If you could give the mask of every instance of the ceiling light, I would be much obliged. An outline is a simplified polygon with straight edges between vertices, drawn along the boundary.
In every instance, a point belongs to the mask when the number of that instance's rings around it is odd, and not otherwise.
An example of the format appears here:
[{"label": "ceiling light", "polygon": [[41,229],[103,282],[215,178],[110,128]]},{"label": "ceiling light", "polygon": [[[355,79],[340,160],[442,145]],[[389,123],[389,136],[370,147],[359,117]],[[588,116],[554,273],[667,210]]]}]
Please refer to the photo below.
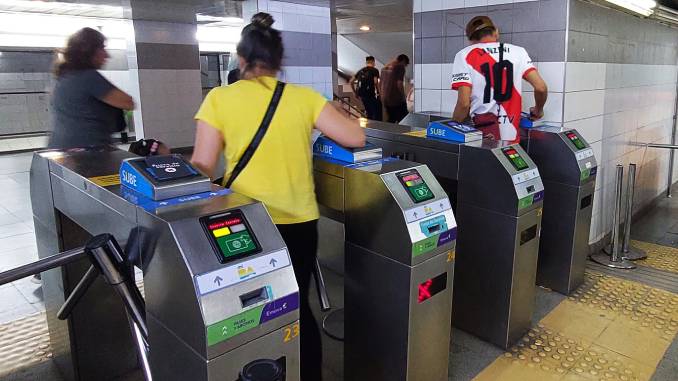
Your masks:
[{"label": "ceiling light", "polygon": [[653,0],[604,0],[607,2],[613,4],[617,6],[633,12],[647,17],[654,13],[654,9],[658,4]]},{"label": "ceiling light", "polygon": [[370,31],[371,29],[371,27],[367,25],[364,25],[359,28],[362,31]]}]

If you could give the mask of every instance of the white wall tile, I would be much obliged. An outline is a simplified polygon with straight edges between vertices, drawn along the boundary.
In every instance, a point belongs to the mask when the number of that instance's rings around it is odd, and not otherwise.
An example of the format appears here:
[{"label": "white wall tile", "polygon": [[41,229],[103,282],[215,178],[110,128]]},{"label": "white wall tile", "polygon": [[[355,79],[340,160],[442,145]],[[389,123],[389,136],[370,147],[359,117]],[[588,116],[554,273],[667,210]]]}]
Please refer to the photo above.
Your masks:
[{"label": "white wall tile", "polygon": [[440,112],[445,113],[453,113],[457,100],[458,93],[454,90],[446,90],[442,90],[441,103],[441,107]]},{"label": "white wall tile", "polygon": [[441,106],[442,90],[421,90],[421,111],[430,111],[441,112]]},{"label": "white wall tile", "polygon": [[487,6],[488,4],[488,0],[465,0],[464,4],[466,8],[474,7]]},{"label": "white wall tile", "polygon": [[604,89],[606,85],[606,63],[595,63],[567,62],[565,91],[569,92],[574,91],[580,91]]},{"label": "white wall tile", "polygon": [[593,117],[604,113],[605,97],[605,90],[592,90],[590,91],[585,91],[569,93],[565,93],[565,110],[564,121],[569,121]]},{"label": "white wall tile", "polygon": [[[563,92],[564,85],[563,85],[565,73],[565,62],[539,62],[537,65],[540,74],[546,83],[550,92]],[[527,87],[523,87],[526,89],[531,89],[531,85],[527,84]]]},{"label": "white wall tile", "polygon": [[442,65],[438,64],[422,64],[422,76],[420,88],[424,89],[440,89],[441,85],[441,73]]},{"label": "white wall tile", "polygon": [[564,127],[569,128],[575,129],[580,132],[584,139],[590,144],[602,140],[603,132],[603,115],[590,118],[583,119],[575,121],[569,122],[564,123]]},{"label": "white wall tile", "polygon": [[[563,109],[563,93],[549,93],[547,101],[544,107],[544,116],[542,120],[545,122],[549,122],[554,125],[560,125],[563,121],[562,115]],[[529,112],[529,108],[535,106],[534,95],[533,91],[524,91],[523,94],[522,111]]]},{"label": "white wall tile", "polygon": [[421,9],[422,12],[432,11],[444,9],[442,7],[442,0],[422,0]]},{"label": "white wall tile", "polygon": [[417,13],[422,12],[422,2],[425,0],[414,0],[413,9],[414,12]]},{"label": "white wall tile", "polygon": [[[465,6],[465,1],[463,0],[443,0],[442,3],[442,9],[453,9],[464,8]],[[426,1],[428,0],[424,0],[422,1]]]}]

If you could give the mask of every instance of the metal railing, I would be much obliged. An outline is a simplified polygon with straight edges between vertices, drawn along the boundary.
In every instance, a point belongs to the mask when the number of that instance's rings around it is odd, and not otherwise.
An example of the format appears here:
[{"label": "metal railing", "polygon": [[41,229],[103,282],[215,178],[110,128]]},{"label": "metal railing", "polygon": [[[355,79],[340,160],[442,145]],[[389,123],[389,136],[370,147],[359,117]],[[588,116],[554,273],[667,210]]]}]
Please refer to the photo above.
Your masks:
[{"label": "metal railing", "polygon": [[349,117],[356,118],[364,118],[365,114],[355,105],[351,102],[351,98],[347,96],[339,96],[336,94],[334,94],[334,99],[339,102],[343,110],[346,112]]},{"label": "metal railing", "polygon": [[676,131],[674,126],[672,138],[672,144],[647,143],[643,143],[639,145],[648,148],[654,148],[667,149],[671,150],[670,153],[668,173],[668,185],[666,193],[667,198],[671,198],[672,196],[673,175],[675,156],[675,152],[678,148],[678,144],[675,144],[675,139]]}]

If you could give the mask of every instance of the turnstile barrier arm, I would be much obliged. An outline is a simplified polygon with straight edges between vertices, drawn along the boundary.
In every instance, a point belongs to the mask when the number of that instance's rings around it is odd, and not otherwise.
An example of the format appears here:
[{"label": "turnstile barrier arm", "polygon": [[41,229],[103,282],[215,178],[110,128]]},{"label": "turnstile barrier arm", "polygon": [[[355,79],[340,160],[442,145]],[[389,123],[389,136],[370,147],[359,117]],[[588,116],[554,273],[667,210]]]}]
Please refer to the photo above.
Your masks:
[{"label": "turnstile barrier arm", "polygon": [[109,234],[101,234],[90,239],[84,249],[93,264],[77,285],[60,310],[57,318],[66,320],[79,301],[96,279],[99,274],[103,276],[107,283],[114,288],[123,301],[127,313],[139,329],[145,341],[147,341],[148,335],[145,312],[145,303],[137,287],[132,284],[131,276],[132,270],[115,238]]},{"label": "turnstile barrier arm", "polygon": [[109,285],[113,287],[123,301],[128,316],[130,328],[132,332],[137,349],[141,366],[146,380],[152,381],[152,377],[148,357],[149,348],[148,341],[148,331],[145,313],[145,303],[138,289],[132,282],[132,268],[114,237],[109,234],[101,234],[90,239],[84,249],[93,264],[82,278],[61,308],[57,315],[59,319],[66,320],[82,297],[97,278],[101,274]]},{"label": "turnstile barrier arm", "polygon": [[331,309],[331,305],[324,278],[317,256],[315,262],[315,269],[314,273],[316,282],[316,287],[318,294],[320,302],[321,311],[325,312]]},{"label": "turnstile barrier arm", "polygon": [[53,255],[25,265],[0,273],[0,286],[24,278],[39,274],[71,263],[80,260],[86,256],[85,250],[81,247]]}]

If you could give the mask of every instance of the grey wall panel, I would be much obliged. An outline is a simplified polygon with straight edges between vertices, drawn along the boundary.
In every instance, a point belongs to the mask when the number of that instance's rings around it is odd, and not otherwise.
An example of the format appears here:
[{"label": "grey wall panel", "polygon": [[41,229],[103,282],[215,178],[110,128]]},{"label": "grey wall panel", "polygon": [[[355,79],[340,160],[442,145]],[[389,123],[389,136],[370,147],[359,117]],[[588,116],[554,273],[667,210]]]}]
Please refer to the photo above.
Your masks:
[{"label": "grey wall panel", "polygon": [[533,61],[540,62],[562,62],[565,58],[565,31],[541,31],[537,32],[531,32],[513,33],[511,43],[525,48]]},{"label": "grey wall panel", "polygon": [[577,62],[590,62],[632,64],[661,64],[674,65],[678,63],[678,30],[664,26],[651,20],[643,19],[618,11],[602,7],[578,0],[571,0],[571,5],[569,25],[570,35],[568,41],[568,61]]},{"label": "grey wall panel", "polygon": [[438,37],[436,38],[423,38],[421,41],[422,59],[422,63],[427,64],[438,64],[443,63],[444,54],[443,56],[445,38]]},{"label": "grey wall panel", "polygon": [[0,55],[0,73],[44,73],[51,72],[55,58],[55,54],[51,52],[21,52],[3,51],[2,55]]},{"label": "grey wall panel", "polygon": [[[453,63],[455,55],[462,49],[467,45],[467,41],[465,37],[461,36],[455,37],[445,37],[445,55],[443,59],[443,63]],[[503,35],[501,40],[505,40]]]},{"label": "grey wall panel", "polygon": [[146,43],[136,43],[137,65],[139,70],[148,69],[183,70],[200,70],[199,53],[198,45],[160,44]]},{"label": "grey wall panel", "polygon": [[445,35],[444,25],[443,21],[445,16],[445,12],[441,11],[437,11],[435,12],[426,12],[421,14],[421,29],[420,33],[422,38],[439,37]]},{"label": "grey wall panel", "polygon": [[[565,32],[567,25],[567,0],[542,0],[536,1],[464,8],[418,13],[414,14],[415,38],[415,63],[422,64],[451,63],[456,53],[468,44],[465,34],[465,26],[471,18],[480,15],[488,15],[499,29],[501,41],[525,47],[535,61],[565,61]],[[442,55],[435,51],[442,42]],[[439,41],[437,37],[444,37],[444,41]]]},{"label": "grey wall panel", "polygon": [[108,61],[103,70],[124,71],[128,70],[128,65],[127,50],[107,50],[110,56]]},{"label": "grey wall panel", "polygon": [[283,63],[284,66],[332,66],[332,40],[330,34],[322,34],[285,31],[281,32],[285,51]]}]

